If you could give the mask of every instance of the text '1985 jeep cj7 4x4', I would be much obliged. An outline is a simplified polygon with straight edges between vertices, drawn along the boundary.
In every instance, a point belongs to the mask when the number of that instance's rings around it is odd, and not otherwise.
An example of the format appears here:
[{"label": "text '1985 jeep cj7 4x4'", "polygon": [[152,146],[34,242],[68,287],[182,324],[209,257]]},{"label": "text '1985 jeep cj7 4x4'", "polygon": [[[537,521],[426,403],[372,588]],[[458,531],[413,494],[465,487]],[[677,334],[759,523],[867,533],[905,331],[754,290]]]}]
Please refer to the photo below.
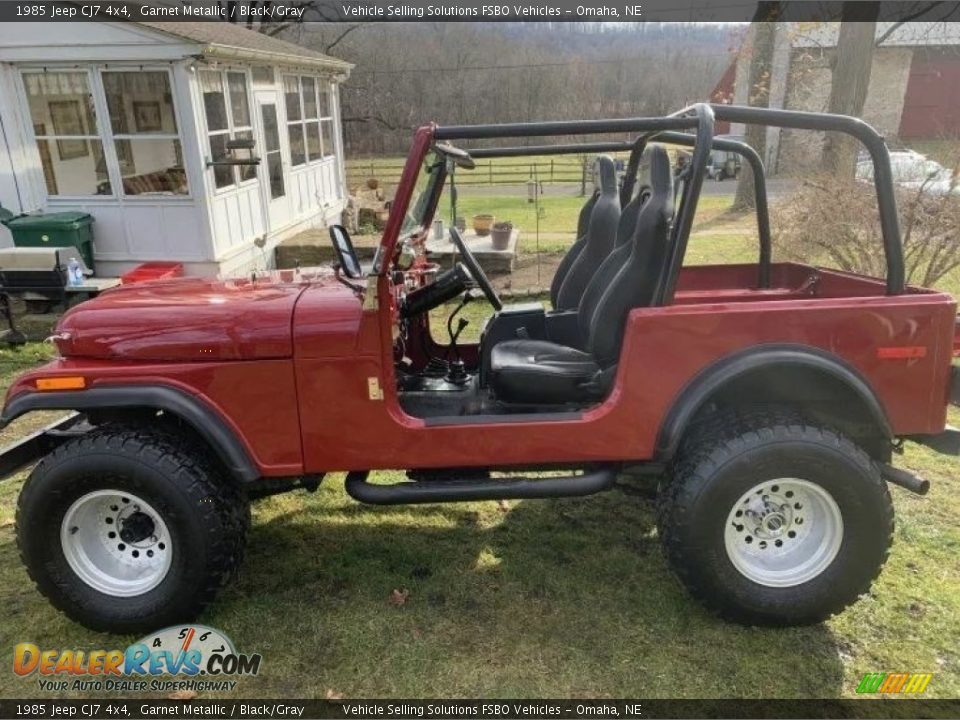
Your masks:
[{"label": "text '1985 jeep cj7 4x4'", "polygon": [[[61,357],[20,377],[8,392],[0,426],[30,411],[62,409],[76,414],[0,455],[0,475],[41,459],[21,490],[16,535],[33,581],[58,609],[91,628],[129,633],[192,619],[214,596],[241,563],[252,498],[299,487],[315,488],[327,471],[347,471],[346,491],[362,503],[391,504],[583,496],[609,489],[622,469],[659,476],[658,530],[669,561],[693,596],[723,617],[743,623],[784,625],[819,622],[866,592],[888,555],[894,525],[888,482],[923,494],[926,482],[889,464],[903,438],[957,454],[958,432],[945,426],[948,402],[957,399],[955,301],[945,293],[905,286],[902,248],[888,152],[874,129],[853,118],[700,103],[668,117],[459,127],[423,126],[417,131],[372,268],[362,268],[343,227],[331,228],[339,265],[285,282],[274,276],[232,281],[181,279],[120,288],[74,308],[62,318],[54,338]],[[579,237],[556,272],[549,311],[539,304],[503,305],[459,232],[451,231],[462,262],[442,272],[425,260],[423,246],[447,178],[479,157],[630,150],[622,184],[608,155],[597,159],[598,188],[581,213]],[[800,264],[772,263],[764,172],[757,153],[739,141],[713,137],[714,120],[853,134],[872,157],[887,270],[884,280]],[[760,252],[757,265],[682,266],[711,149],[737,151],[754,170]],[[434,342],[428,312],[458,299],[457,310],[481,293],[495,309],[478,343],[450,347]],[[591,136],[582,144],[460,149],[451,142],[535,136]],[[663,143],[693,147],[688,168],[675,179]],[[370,470],[406,468],[409,480],[389,485],[368,482]],[[604,133],[635,139],[595,142]]]}]

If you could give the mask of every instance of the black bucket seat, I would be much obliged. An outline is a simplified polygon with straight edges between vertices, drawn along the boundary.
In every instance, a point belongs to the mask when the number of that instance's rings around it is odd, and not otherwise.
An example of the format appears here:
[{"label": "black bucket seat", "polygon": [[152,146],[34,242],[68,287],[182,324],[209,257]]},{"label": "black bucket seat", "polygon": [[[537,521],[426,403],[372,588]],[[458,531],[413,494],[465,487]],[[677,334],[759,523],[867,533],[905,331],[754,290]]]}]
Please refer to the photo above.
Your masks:
[{"label": "black bucket seat", "polygon": [[618,246],[601,264],[585,292],[578,318],[583,350],[541,340],[510,340],[498,343],[492,349],[490,367],[490,384],[497,399],[506,403],[529,405],[575,403],[598,399],[606,392],[605,383],[597,380],[612,375],[608,371],[617,364],[628,312],[634,308],[648,306],[652,301],[667,255],[673,216],[673,193],[670,163],[666,151],[658,144],[649,147],[651,193],[638,212],[636,225],[631,241]]},{"label": "black bucket seat", "polygon": [[[583,237],[581,246],[564,277],[555,298],[554,307],[561,310],[576,310],[580,305],[581,297],[597,269],[614,247],[621,211],[618,186],[614,161],[610,156],[599,156],[596,161],[596,170],[599,188],[599,194],[590,213],[590,219]],[[574,253],[576,242],[568,253]]]}]

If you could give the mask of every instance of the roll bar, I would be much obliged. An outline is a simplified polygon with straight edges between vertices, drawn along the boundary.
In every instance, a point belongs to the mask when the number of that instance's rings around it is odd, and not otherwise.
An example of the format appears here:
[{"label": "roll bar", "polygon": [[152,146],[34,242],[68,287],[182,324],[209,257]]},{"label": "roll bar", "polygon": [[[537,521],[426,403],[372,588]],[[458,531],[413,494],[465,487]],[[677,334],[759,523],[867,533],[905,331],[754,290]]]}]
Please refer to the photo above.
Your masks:
[{"label": "roll bar", "polygon": [[888,295],[903,294],[905,278],[902,243],[889,153],[883,138],[872,126],[857,118],[841,115],[715,104],[712,107],[716,119],[735,123],[756,124],[785,128],[840,132],[856,137],[866,148],[870,155],[874,168],[874,184],[877,197],[887,269],[886,287]]},{"label": "roll bar", "polygon": [[[476,159],[490,158],[602,153],[609,152],[631,152],[621,191],[621,204],[626,204],[631,198],[646,141],[644,137],[633,141],[607,141],[548,145],[473,148],[467,151]],[[764,166],[759,154],[745,142],[715,136],[711,142],[711,149],[736,152],[752,167],[759,242],[758,287],[767,289],[770,285],[770,270],[772,259],[768,195]],[[692,148],[697,140],[695,135],[673,131],[665,131],[656,135],[656,139],[666,143]]]},{"label": "roll bar", "polygon": [[[877,195],[887,270],[886,286],[888,295],[902,294],[904,287],[904,267],[901,237],[889,155],[883,138],[870,126],[861,120],[848,116],[730,105],[698,103],[665,117],[486,125],[456,126],[430,126],[421,129],[432,135],[432,141],[447,140],[576,135],[641,132],[635,143],[645,143],[656,138],[667,139],[666,132],[695,129],[689,181],[684,189],[675,218],[667,264],[659,280],[653,301],[653,305],[668,305],[672,300],[702,187],[707,162],[714,140],[715,120],[787,128],[846,133],[860,140],[868,150],[874,166],[874,184]],[[759,158],[752,159],[749,153],[745,156],[754,168],[763,166]],[[768,256],[761,263],[761,267],[770,265]],[[769,228],[759,231],[769,236]]]}]

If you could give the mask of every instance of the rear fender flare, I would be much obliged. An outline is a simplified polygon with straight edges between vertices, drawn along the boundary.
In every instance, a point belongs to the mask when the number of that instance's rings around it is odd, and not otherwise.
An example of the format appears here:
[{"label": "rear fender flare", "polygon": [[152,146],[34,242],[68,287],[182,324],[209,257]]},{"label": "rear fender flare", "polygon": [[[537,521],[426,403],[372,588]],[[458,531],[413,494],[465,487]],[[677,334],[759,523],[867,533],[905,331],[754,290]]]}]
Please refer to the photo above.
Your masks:
[{"label": "rear fender flare", "polygon": [[78,411],[143,408],[161,410],[176,416],[189,425],[217,454],[229,472],[240,482],[253,482],[261,475],[243,443],[219,412],[199,398],[173,387],[160,385],[98,387],[77,391],[55,392],[25,392],[11,398],[0,416],[0,428],[23,414],[38,410],[73,410]]},{"label": "rear fender flare", "polygon": [[870,418],[885,438],[893,439],[893,432],[882,405],[867,381],[853,368],[836,356],[816,348],[800,345],[767,345],[748,349],[720,359],[699,372],[680,393],[673,403],[660,428],[655,453],[655,460],[666,463],[674,456],[689,424],[699,410],[723,388],[755,371],[774,367],[787,369],[802,369],[826,375],[842,383],[860,399]]}]

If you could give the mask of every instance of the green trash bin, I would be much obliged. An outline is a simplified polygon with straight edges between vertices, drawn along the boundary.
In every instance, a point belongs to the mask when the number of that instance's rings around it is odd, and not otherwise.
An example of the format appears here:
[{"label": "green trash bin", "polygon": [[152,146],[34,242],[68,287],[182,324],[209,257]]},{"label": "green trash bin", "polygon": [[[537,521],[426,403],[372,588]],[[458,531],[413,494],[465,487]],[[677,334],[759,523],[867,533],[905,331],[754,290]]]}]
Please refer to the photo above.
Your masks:
[{"label": "green trash bin", "polygon": [[93,244],[93,217],[88,213],[76,211],[20,215],[12,218],[0,220],[11,232],[15,247],[75,247],[89,270],[94,271]]}]

